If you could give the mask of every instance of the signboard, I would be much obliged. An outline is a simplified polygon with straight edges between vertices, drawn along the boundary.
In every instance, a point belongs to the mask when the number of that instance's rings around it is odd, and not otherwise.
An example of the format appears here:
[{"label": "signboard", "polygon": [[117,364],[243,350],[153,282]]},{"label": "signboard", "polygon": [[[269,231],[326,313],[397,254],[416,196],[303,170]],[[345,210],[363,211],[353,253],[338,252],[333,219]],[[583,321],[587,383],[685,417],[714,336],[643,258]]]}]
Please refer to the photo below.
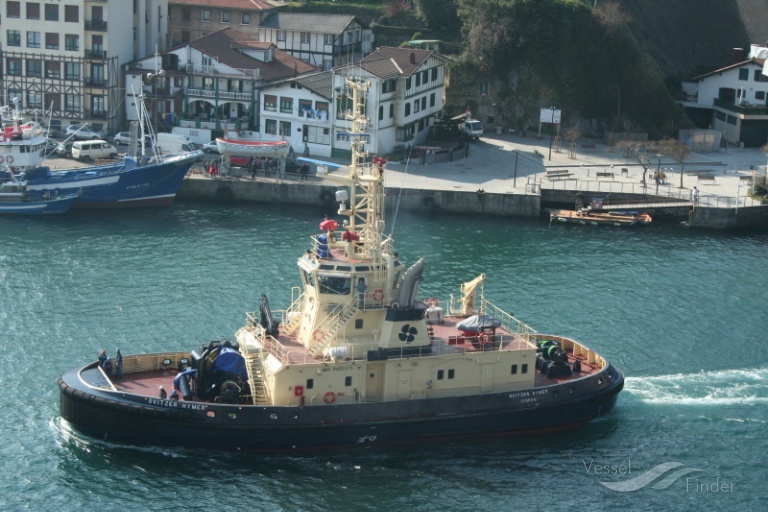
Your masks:
[{"label": "signboard", "polygon": [[540,111],[540,123],[550,123],[559,124],[561,119],[561,110],[557,109],[553,110],[549,108],[541,108]]}]

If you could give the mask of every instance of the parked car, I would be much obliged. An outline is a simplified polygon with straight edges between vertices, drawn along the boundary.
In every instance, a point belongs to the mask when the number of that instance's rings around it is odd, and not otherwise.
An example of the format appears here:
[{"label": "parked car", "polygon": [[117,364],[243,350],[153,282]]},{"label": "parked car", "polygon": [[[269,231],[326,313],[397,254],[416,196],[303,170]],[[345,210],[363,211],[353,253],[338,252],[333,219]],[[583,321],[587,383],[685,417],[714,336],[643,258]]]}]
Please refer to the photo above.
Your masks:
[{"label": "parked car", "polygon": [[[117,145],[129,145],[131,137],[130,136],[130,132],[123,131],[117,133],[113,138],[113,142]],[[152,140],[150,135],[145,135],[145,145],[151,145]]]},{"label": "parked car", "polygon": [[63,142],[58,144],[54,152],[57,156],[70,158],[72,155],[72,147],[73,141]]},{"label": "parked car", "polygon": [[73,143],[72,148],[72,157],[78,160],[92,160],[109,158],[112,159],[118,155],[116,148],[103,140],[91,140],[87,141],[78,141]]},{"label": "parked car", "polygon": [[202,148],[205,153],[219,153],[218,144],[217,146],[216,140],[213,140],[208,143],[202,144]]},{"label": "parked car", "polygon": [[45,133],[46,137],[55,138],[61,137],[61,131],[54,128],[49,128],[44,130],[44,135]]},{"label": "parked car", "polygon": [[103,139],[105,136],[103,132],[95,130],[83,125],[71,125],[67,127],[66,132],[67,137],[71,136],[75,139],[80,140],[99,139]]}]

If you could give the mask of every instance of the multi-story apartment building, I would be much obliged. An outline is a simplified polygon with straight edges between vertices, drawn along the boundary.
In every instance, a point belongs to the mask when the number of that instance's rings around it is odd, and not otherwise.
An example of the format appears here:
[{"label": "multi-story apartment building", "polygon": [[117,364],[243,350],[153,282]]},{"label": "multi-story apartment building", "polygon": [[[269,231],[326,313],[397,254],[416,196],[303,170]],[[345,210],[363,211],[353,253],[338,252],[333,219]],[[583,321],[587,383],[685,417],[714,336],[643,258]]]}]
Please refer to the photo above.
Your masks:
[{"label": "multi-story apartment building", "polygon": [[255,41],[258,36],[258,28],[263,19],[274,11],[276,7],[263,0],[169,0],[168,47],[175,47],[227,27],[235,28],[241,32],[252,35]]},{"label": "multi-story apartment building", "polygon": [[443,110],[447,58],[434,51],[406,48],[382,47],[355,64],[334,69],[333,85],[335,94],[334,150],[350,150],[347,133],[349,129],[348,113],[351,108],[351,96],[345,84],[346,77],[357,77],[370,82],[366,110],[374,129],[366,149],[373,154],[385,155],[392,152],[396,145],[407,144],[415,145],[427,138],[429,127],[433,125],[436,115]]},{"label": "multi-story apartment building", "polygon": [[2,39],[2,73],[0,80],[4,104],[9,98],[18,97],[26,110],[52,110],[51,127],[62,129],[68,125],[86,122],[97,130],[116,131],[121,123],[119,105],[122,99],[120,64],[164,49],[167,20],[167,0],[144,0],[140,1],[111,0],[7,1],[0,3],[0,31]]},{"label": "multi-story apartment building", "polygon": [[372,29],[364,22],[355,16],[347,15],[308,13],[295,13],[273,12],[263,20],[258,30],[260,41],[272,41],[281,49],[302,60],[322,69],[327,70],[340,65],[356,62],[372,51],[374,39]]},{"label": "multi-story apartment building", "polygon": [[[149,57],[126,65],[126,114],[129,119],[136,119],[135,97],[143,88],[150,111],[158,116],[158,127],[169,130],[175,126],[186,129],[188,134],[198,141],[206,141],[227,131],[259,131],[260,89],[267,84],[313,71],[314,67],[278,49],[272,43],[255,41],[248,35],[231,28],[225,28],[172,49],[159,57]],[[147,81],[147,73],[154,75]]]}]

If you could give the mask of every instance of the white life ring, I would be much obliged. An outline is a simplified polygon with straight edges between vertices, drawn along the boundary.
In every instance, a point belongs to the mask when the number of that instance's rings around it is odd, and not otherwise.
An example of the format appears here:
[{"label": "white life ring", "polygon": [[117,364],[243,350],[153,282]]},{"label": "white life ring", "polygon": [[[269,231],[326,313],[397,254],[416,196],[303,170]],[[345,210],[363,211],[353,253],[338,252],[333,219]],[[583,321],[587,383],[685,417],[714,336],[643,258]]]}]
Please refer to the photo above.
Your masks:
[{"label": "white life ring", "polygon": [[426,302],[429,307],[432,308],[438,307],[439,303],[437,298],[431,297],[433,298],[429,298]]},{"label": "white life ring", "polygon": [[13,163],[14,159],[12,155],[8,155],[5,159],[5,162],[10,165],[11,164]]},{"label": "white life ring", "polygon": [[378,289],[373,292],[373,298],[375,301],[379,301],[383,300],[384,296],[383,290],[379,289]]}]

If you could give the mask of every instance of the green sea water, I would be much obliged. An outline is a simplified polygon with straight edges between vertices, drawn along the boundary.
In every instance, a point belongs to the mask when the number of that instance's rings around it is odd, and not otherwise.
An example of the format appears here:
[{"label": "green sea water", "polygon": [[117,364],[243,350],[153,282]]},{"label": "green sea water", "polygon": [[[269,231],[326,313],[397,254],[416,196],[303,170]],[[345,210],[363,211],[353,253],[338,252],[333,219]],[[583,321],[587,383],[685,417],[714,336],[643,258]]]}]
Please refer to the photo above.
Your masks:
[{"label": "green sea water", "polygon": [[[95,359],[100,349],[127,353],[194,348],[213,339],[230,339],[265,292],[275,310],[287,306],[291,287],[299,284],[296,260],[308,247],[325,212],[318,208],[178,202],[171,209],[74,213],[54,219],[4,218],[0,224],[0,355],[1,509],[42,511],[135,510],[456,510],[704,510],[720,507],[741,511],[766,509],[765,453],[768,448],[768,234],[727,234],[662,225],[638,230],[547,225],[546,221],[400,213],[396,221],[388,218],[402,260],[409,264],[423,256],[427,262],[421,297],[458,295],[459,284],[486,272],[485,296],[542,332],[566,335],[587,343],[624,371],[628,380],[614,411],[576,432],[534,437],[501,437],[268,457],[122,446],[77,435],[59,418],[57,376],[67,369]],[[630,481],[638,484],[637,490],[614,489]]]}]

